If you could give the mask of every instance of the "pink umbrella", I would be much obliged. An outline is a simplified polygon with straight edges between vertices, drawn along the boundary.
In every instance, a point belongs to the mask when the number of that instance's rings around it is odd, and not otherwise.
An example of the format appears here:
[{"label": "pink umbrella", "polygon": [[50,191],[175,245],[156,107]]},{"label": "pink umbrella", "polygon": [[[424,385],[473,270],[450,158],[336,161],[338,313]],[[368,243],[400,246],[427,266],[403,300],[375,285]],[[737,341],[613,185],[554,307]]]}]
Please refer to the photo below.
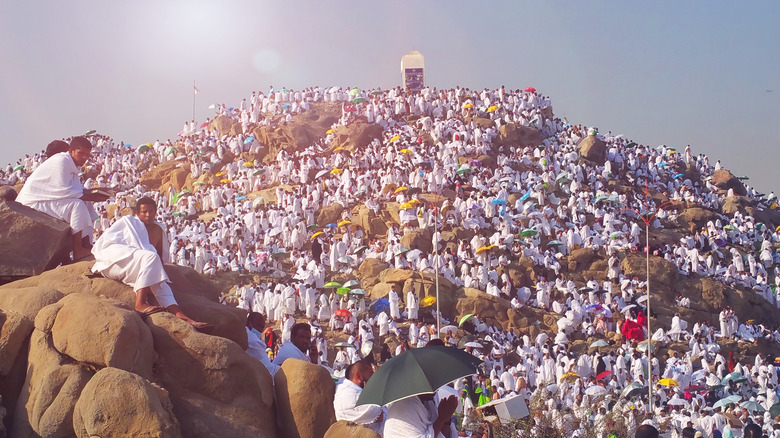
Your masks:
[{"label": "pink umbrella", "polygon": [[533,87],[528,87],[523,91],[534,93],[536,92],[536,89]]}]

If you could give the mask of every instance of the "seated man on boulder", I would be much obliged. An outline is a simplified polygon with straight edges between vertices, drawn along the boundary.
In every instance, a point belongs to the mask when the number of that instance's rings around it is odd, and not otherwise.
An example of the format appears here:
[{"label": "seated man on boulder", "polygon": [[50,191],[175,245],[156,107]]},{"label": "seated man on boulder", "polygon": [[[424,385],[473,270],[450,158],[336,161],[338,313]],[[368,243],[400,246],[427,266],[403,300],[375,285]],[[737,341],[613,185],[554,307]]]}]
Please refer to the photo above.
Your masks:
[{"label": "seated man on boulder", "polygon": [[79,178],[80,169],[90,158],[92,145],[86,137],[73,137],[66,152],[55,152],[63,149],[62,141],[48,149],[55,153],[38,167],[28,178],[16,199],[17,202],[69,223],[72,235],[74,260],[79,260],[90,256],[89,248],[93,231],[93,222],[97,217],[85,201],[106,201],[105,195],[86,192]]},{"label": "seated man on boulder", "polygon": [[95,242],[92,251],[96,259],[92,271],[130,286],[136,291],[135,310],[143,316],[163,311],[167,311],[187,322],[200,331],[210,331],[213,327],[206,323],[194,321],[183,313],[175,300],[169,284],[169,279],[164,269],[163,262],[168,257],[167,238],[161,226],[155,222],[157,205],[152,198],[144,197],[137,201],[134,216],[124,216],[116,222]]},{"label": "seated man on boulder", "polygon": [[285,360],[292,358],[307,361],[316,364],[318,363],[317,359],[318,355],[316,346],[311,344],[311,328],[309,324],[305,323],[297,323],[292,326],[290,340],[282,345],[273,361],[274,364],[281,366]]}]

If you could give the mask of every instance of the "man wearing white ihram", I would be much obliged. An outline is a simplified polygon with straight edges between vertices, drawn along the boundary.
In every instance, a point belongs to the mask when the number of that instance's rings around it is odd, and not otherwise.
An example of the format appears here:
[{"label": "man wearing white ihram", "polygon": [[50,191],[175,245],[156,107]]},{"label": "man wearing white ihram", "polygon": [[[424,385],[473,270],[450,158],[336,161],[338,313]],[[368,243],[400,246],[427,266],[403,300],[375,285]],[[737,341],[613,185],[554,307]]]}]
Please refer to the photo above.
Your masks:
[{"label": "man wearing white ihram", "polygon": [[84,201],[106,201],[106,196],[83,192],[84,188],[79,178],[80,169],[91,157],[92,143],[86,137],[74,137],[71,141],[67,152],[61,152],[53,155],[39,166],[26,181],[17,198],[17,202],[70,223],[73,242],[74,261],[90,256],[89,247],[93,231],[93,224],[96,217]]},{"label": "man wearing white ihram", "polygon": [[157,205],[152,198],[144,197],[137,201],[134,216],[124,216],[116,222],[95,242],[92,251],[96,259],[92,271],[130,286],[136,293],[135,310],[143,316],[163,311],[167,311],[190,324],[196,329],[204,332],[211,331],[212,325],[195,321],[185,315],[179,307],[168,284],[169,280],[162,262],[168,257],[167,238],[163,229],[155,221]]}]

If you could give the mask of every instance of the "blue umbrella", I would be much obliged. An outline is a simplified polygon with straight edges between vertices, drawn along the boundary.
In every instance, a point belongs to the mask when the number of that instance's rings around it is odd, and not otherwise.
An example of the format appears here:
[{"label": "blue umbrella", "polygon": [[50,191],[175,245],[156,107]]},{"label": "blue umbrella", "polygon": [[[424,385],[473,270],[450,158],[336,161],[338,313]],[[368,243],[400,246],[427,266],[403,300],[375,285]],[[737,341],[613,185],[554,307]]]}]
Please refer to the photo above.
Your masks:
[{"label": "blue umbrella", "polygon": [[249,136],[244,140],[244,144],[249,144],[256,139],[255,138],[254,136]]},{"label": "blue umbrella", "polygon": [[384,310],[388,310],[390,309],[389,300],[386,298],[380,298],[371,303],[369,307],[374,307],[375,309],[375,313],[377,314]]},{"label": "blue umbrella", "polygon": [[292,106],[289,104],[284,104],[280,107],[283,109],[289,108]]},{"label": "blue umbrella", "polygon": [[506,201],[502,199],[494,199],[490,202],[495,205],[506,205]]},{"label": "blue umbrella", "polygon": [[236,199],[236,201],[246,200],[248,198],[245,196],[238,196]]},{"label": "blue umbrella", "polygon": [[337,224],[335,223],[329,223],[325,225],[327,226],[326,227],[332,228],[336,228],[337,226]]},{"label": "blue umbrella", "polygon": [[680,173],[677,174],[672,178],[677,179],[678,179],[684,176],[684,174]]},{"label": "blue umbrella", "polygon": [[529,198],[530,196],[530,192],[526,192],[520,199],[520,202],[522,202]]}]

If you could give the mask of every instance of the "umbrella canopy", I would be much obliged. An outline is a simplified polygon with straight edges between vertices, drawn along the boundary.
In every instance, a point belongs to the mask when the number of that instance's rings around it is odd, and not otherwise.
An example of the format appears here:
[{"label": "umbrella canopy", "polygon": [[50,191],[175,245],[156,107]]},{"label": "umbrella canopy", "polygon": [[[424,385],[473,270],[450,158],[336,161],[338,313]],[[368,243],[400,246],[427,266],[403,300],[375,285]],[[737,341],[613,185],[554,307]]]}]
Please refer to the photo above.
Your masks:
[{"label": "umbrella canopy", "polygon": [[347,318],[351,318],[352,316],[351,312],[346,309],[337,309],[334,313],[335,317],[336,316]]},{"label": "umbrella canopy", "polygon": [[20,165],[15,166],[13,169],[14,172],[17,171],[24,169],[24,165],[20,164]]},{"label": "umbrella canopy", "polygon": [[679,385],[674,379],[668,378],[663,378],[658,381],[658,384],[665,386],[673,387],[674,386],[679,386]]},{"label": "umbrella canopy", "polygon": [[461,175],[470,172],[470,168],[466,167],[465,167],[458,169],[456,172],[456,174]]},{"label": "umbrella canopy", "polygon": [[485,246],[481,247],[476,250],[476,254],[480,254],[491,250],[494,247],[491,245],[489,246]]},{"label": "umbrella canopy", "polygon": [[436,297],[434,296],[427,296],[420,301],[420,306],[423,307],[427,307],[433,305],[436,301]]},{"label": "umbrella canopy", "polygon": [[770,407],[769,411],[773,418],[779,415],[780,415],[780,403],[776,403]]},{"label": "umbrella canopy", "polygon": [[276,236],[282,233],[283,231],[281,228],[277,227],[269,231],[268,235],[272,237]]},{"label": "umbrella canopy", "polygon": [[335,343],[334,347],[351,348],[356,348],[354,345],[347,342],[340,342],[336,344]]},{"label": "umbrella canopy", "polygon": [[568,372],[564,374],[563,374],[560,379],[561,382],[566,381],[572,382],[573,381],[581,377],[578,374],[574,372]]},{"label": "umbrella canopy", "polygon": [[596,379],[599,380],[609,376],[613,374],[613,372],[609,370],[605,371],[604,371],[596,376]]},{"label": "umbrella canopy", "polygon": [[321,231],[317,231],[310,237],[310,241],[311,239],[312,241],[318,237],[325,235],[323,234],[325,233]]},{"label": "umbrella canopy", "polygon": [[349,225],[351,224],[351,221],[349,220],[343,220],[337,223],[339,227]]},{"label": "umbrella canopy", "polygon": [[740,407],[747,409],[750,412],[763,413],[766,409],[756,401],[750,400],[748,400],[741,403],[740,402]]},{"label": "umbrella canopy", "polygon": [[322,176],[330,173],[330,171],[326,169],[320,171],[315,175],[315,179],[319,179]]},{"label": "umbrella canopy", "polygon": [[603,386],[593,385],[595,386],[588,387],[585,391],[586,394],[592,396],[598,396],[607,394],[608,390],[604,387]]},{"label": "umbrella canopy", "polygon": [[721,382],[722,385],[727,386],[729,383],[729,381],[734,381],[734,383],[741,383],[747,380],[744,377],[741,373],[735,371],[735,372],[730,373],[723,378]]},{"label": "umbrella canopy", "polygon": [[356,289],[351,289],[349,292],[349,294],[356,295],[366,295],[367,293],[364,289],[358,288],[354,288]]},{"label": "umbrella canopy", "polygon": [[600,347],[604,347],[609,345],[607,341],[603,340],[598,340],[592,343],[591,343],[589,347],[592,348]]},{"label": "umbrella canopy", "polygon": [[491,105],[491,106],[487,108],[486,112],[490,112],[488,113],[495,112],[497,109],[498,111],[498,106],[495,105]]},{"label": "umbrella canopy", "polygon": [[506,201],[502,199],[493,199],[491,202],[492,204],[497,205],[506,205]]},{"label": "umbrella canopy", "polygon": [[727,398],[726,398],[719,400],[713,404],[713,409],[718,408],[724,408],[731,404],[735,403],[731,401]]},{"label": "umbrella canopy", "polygon": [[667,400],[667,405],[674,406],[687,406],[688,404],[684,399],[673,397],[673,398],[668,401]]},{"label": "umbrella canopy", "polygon": [[334,281],[330,281],[330,282],[325,283],[323,287],[326,288],[337,288],[342,287],[342,284],[338,282]]},{"label": "umbrella canopy", "polygon": [[394,191],[394,193],[400,193],[400,192],[408,190],[408,188],[404,186],[403,186],[396,188]]},{"label": "umbrella canopy", "polygon": [[478,342],[472,341],[464,344],[464,347],[477,348],[484,348],[484,346]]},{"label": "umbrella canopy", "polygon": [[539,233],[537,231],[533,229],[526,229],[522,231],[521,231],[520,235],[523,237],[532,237]]},{"label": "umbrella canopy", "polygon": [[272,254],[271,256],[276,259],[284,258],[288,256],[288,253],[287,253],[283,251],[277,251],[273,253]]},{"label": "umbrella canopy", "polygon": [[397,141],[401,139],[400,135],[395,135],[389,139],[389,143],[390,141],[391,143]]},{"label": "umbrella canopy", "polygon": [[456,326],[452,325],[448,325],[440,328],[440,333],[454,332],[458,330],[458,329]]},{"label": "umbrella canopy", "polygon": [[343,170],[338,168],[335,168],[330,171],[331,174],[338,174],[343,173]]},{"label": "umbrella canopy", "polygon": [[410,149],[406,148],[402,149],[399,152],[403,154],[412,154],[412,151]]},{"label": "umbrella canopy", "polygon": [[640,342],[638,346],[637,345],[637,350],[641,352],[646,352],[649,345],[651,352],[655,352],[655,347],[646,340],[641,342]]},{"label": "umbrella canopy", "polygon": [[461,318],[459,322],[458,327],[460,327],[467,321],[472,317],[475,315],[472,313],[468,313]]},{"label": "umbrella canopy", "polygon": [[141,144],[137,149],[138,152],[141,153],[149,150],[150,148],[151,147],[147,144]]},{"label": "umbrella canopy", "polygon": [[621,393],[621,397],[625,398],[629,398],[640,394],[645,391],[646,388],[639,382],[632,382],[624,388]]},{"label": "umbrella canopy", "polygon": [[354,97],[356,98],[352,99],[352,102],[356,104],[361,103],[366,101],[367,100],[363,97]]},{"label": "umbrella canopy", "polygon": [[534,87],[526,87],[524,91],[533,93],[537,91],[536,90]]},{"label": "umbrella canopy", "polygon": [[482,361],[470,354],[456,348],[441,346],[429,346],[429,347],[410,349],[387,361],[376,371],[366,384],[357,401],[356,406],[370,404],[383,406],[395,401],[422,394],[431,394],[444,385],[462,377],[474,374]]},{"label": "umbrella canopy", "polygon": [[344,283],[343,286],[346,287],[352,288],[360,284],[360,281],[355,279],[353,279]]},{"label": "umbrella canopy", "polygon": [[369,308],[374,308],[375,313],[377,314],[385,310],[389,310],[389,300],[386,298],[381,298],[376,300],[369,304]]},{"label": "umbrella canopy", "polygon": [[353,254],[356,254],[363,250],[364,250],[368,247],[364,245],[361,245],[353,251]]},{"label": "umbrella canopy", "polygon": [[351,289],[348,287],[339,287],[338,289],[337,287],[336,293],[341,295],[345,295],[349,293]]},{"label": "umbrella canopy", "polygon": [[563,245],[563,242],[562,242],[558,240],[553,240],[549,242],[548,241],[547,246],[558,246]]}]

